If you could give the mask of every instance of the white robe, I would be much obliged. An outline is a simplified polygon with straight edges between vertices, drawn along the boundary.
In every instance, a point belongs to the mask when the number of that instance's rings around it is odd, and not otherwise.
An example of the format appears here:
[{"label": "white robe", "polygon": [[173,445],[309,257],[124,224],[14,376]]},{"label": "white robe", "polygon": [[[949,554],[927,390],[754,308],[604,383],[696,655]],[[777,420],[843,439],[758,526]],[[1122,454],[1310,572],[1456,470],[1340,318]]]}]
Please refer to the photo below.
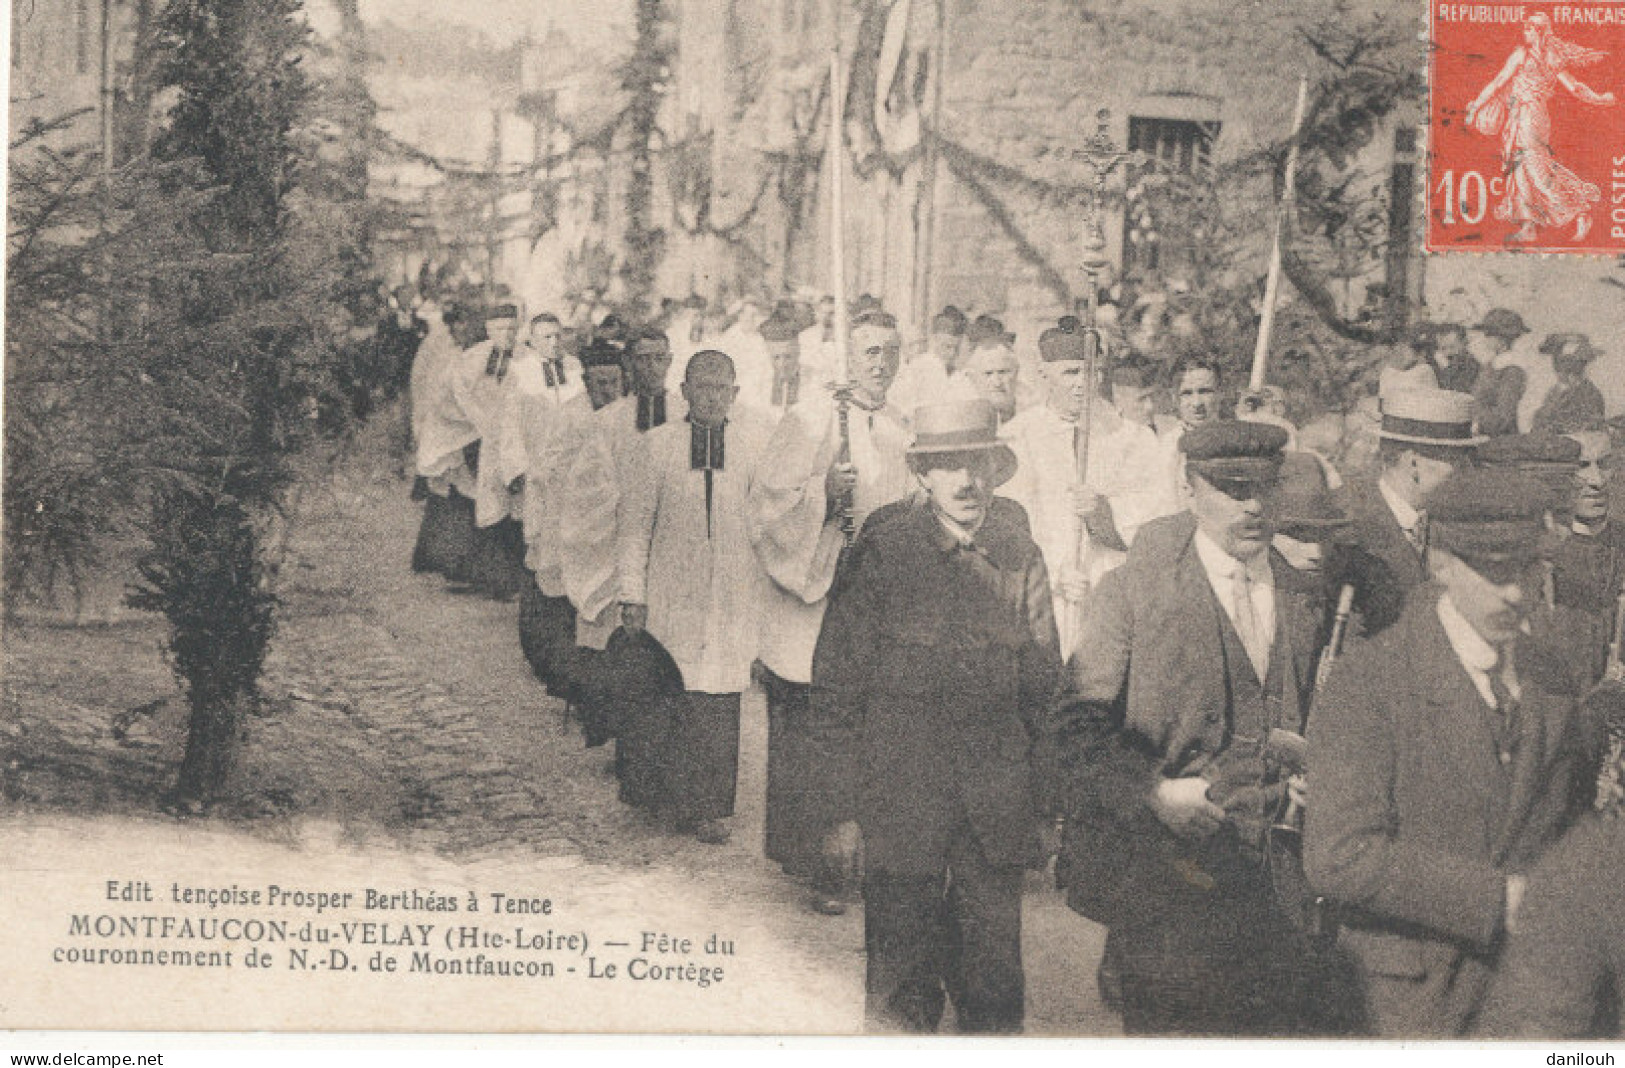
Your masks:
[{"label": "white robe", "polygon": [[888,392],[888,401],[910,417],[921,406],[950,400],[947,391],[951,375],[942,359],[931,351],[920,354],[902,367]]},{"label": "white robe", "polygon": [[509,395],[499,452],[503,478],[509,481],[524,475],[519,511],[526,544],[526,565],[535,573],[539,590],[552,597],[564,596],[559,549],[559,496],[570,459],[580,447],[591,425],[592,410],[578,371],[566,360],[564,384],[549,384],[540,362],[525,361],[515,372],[515,385]]},{"label": "white robe", "polygon": [[[528,346],[516,344],[503,377],[485,373],[492,342],[485,340],[464,351],[447,369],[438,405],[425,423],[425,435],[419,444],[419,466],[422,473],[431,478],[444,477],[461,492],[474,498],[476,526],[487,527],[520,512],[520,501],[506,489],[510,480],[503,477],[502,440],[509,396],[516,382],[526,377],[525,364],[538,364],[538,357]],[[481,441],[481,460],[477,473],[469,473],[461,451],[473,441]]]},{"label": "white robe", "polygon": [[[617,539],[624,497],[637,469],[643,464],[646,434],[636,430],[637,396],[633,394],[616,400],[588,416],[578,447],[567,460],[567,469],[559,488],[557,516],[560,576],[565,594],[577,610],[577,644],[602,650],[619,622],[618,550]],[[683,424],[684,403],[677,393],[666,394],[667,421]]]},{"label": "white robe", "polygon": [[[1024,506],[1050,575],[1063,652],[1069,654],[1076,648],[1076,613],[1069,610],[1058,579],[1064,570],[1073,569],[1082,542],[1085,576],[1092,584],[1125,560],[1125,553],[1088,539],[1080,519],[1072,513],[1070,494],[1078,482],[1073,422],[1064,420],[1048,404],[1021,411],[1000,431],[1019,461],[1016,475],[999,492]],[[1110,502],[1115,527],[1126,545],[1150,518],[1177,511],[1177,503],[1168,491],[1166,443],[1148,428],[1125,422],[1103,404],[1097,406],[1091,418],[1087,481]]]},{"label": "white robe", "polygon": [[439,391],[444,388],[442,379],[447,368],[456,358],[459,351],[455,341],[438,311],[429,312],[429,329],[415,353],[410,378],[410,388],[414,448],[424,440],[425,424],[437,404]]},{"label": "white robe", "polygon": [[647,432],[644,460],[634,471],[623,509],[624,521],[618,533],[620,600],[648,605],[648,632],[666,648],[681,671],[686,690],[718,694],[738,693],[749,687],[751,665],[757,654],[757,633],[765,578],[749,546],[745,506],[772,429],[766,417],[736,404],[725,427],[723,470],[714,471],[709,523],[705,490],[705,472],[691,469],[691,424],[679,419]]},{"label": "white robe", "polygon": [[[791,411],[781,422],[768,445],[761,473],[749,501],[751,542],[771,582],[766,590],[758,655],[768,669],[790,682],[809,683],[813,653],[844,540],[837,517],[826,520],[825,477],[841,446],[835,405],[827,400]],[[870,414],[854,407],[849,410],[850,454],[858,475],[853,504],[854,530],[875,510],[910,494],[917,486],[904,458],[912,436],[902,413],[890,404]]]}]

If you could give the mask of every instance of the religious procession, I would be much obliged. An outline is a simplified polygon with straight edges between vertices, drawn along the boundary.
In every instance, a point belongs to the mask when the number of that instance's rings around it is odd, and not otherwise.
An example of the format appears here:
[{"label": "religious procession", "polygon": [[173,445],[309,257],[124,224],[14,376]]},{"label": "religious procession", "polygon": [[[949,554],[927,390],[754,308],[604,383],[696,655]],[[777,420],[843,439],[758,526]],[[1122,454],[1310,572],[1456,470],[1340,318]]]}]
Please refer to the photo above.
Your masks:
[{"label": "religious procession", "polygon": [[760,685],[769,710],[765,855],[806,886],[809,908],[832,916],[863,907],[868,1024],[878,1031],[935,1031],[950,1003],[960,1032],[1019,1032],[1023,1015],[1020,913],[1025,871],[1048,864],[1074,911],[1110,929],[1097,977],[1133,1035],[1383,1035],[1618,1033],[1618,1002],[1600,996],[1622,926],[1604,874],[1620,848],[1625,692],[1625,544],[1618,537],[1615,449],[1582,336],[1547,339],[1560,379],[1519,433],[1520,371],[1468,355],[1469,330],[1503,351],[1528,332],[1518,311],[1498,307],[1470,326],[1430,326],[1382,376],[1372,441],[1337,443],[1336,461],[1266,393],[1238,391],[1212,359],[1183,359],[1166,373],[1101,330],[1097,307],[1043,329],[1037,368],[1022,368],[1003,323],[946,306],[907,365],[896,317],[866,296],[854,302],[782,303],[743,330],[605,320],[567,336],[557,315],[498,303],[483,314],[484,340],[460,351],[436,308],[413,368],[412,410],[423,521],[410,566],[443,575],[450,589],[515,602],[515,641],[546,692],[566,702],[587,746],[610,746],[621,799],[710,844],[730,839],[744,690]]},{"label": "religious procession", "polygon": [[[387,168],[398,213],[377,227],[379,357],[401,379],[399,404],[300,392],[298,375],[270,370],[233,396],[287,396],[286,410],[210,425],[250,456],[273,456],[281,426],[396,419],[395,468],[369,470],[416,535],[365,544],[371,567],[434,607],[475,605],[501,619],[499,658],[529,669],[493,745],[512,748],[554,713],[652,846],[724,868],[762,857],[822,940],[861,927],[862,1025],[870,1034],[1021,1034],[1040,984],[1094,991],[1127,1036],[1617,1039],[1625,1030],[1625,322],[1617,262],[1421,253],[1428,182],[1413,11],[1366,3],[1241,13],[1197,2],[1079,17],[1073,4],[782,0],[762,5],[636,0],[622,82],[599,87],[568,34],[598,40],[580,13],[505,50],[472,45],[411,63],[413,30],[347,9],[389,60],[369,76],[397,113]],[[203,633],[230,633],[252,670],[188,677],[194,734],[272,730],[224,698],[256,685],[273,598],[284,534],[301,501],[228,449],[214,480],[160,482],[160,524],[135,603],[170,620],[179,673],[205,662]],[[1508,159],[1493,215],[1518,244],[1605,226],[1595,190],[1546,149]],[[207,817],[233,770],[191,735],[168,815]],[[1067,930],[1102,931],[1101,950],[1034,969],[1023,923],[1047,894]],[[1532,18],[1508,67],[1563,79],[1577,52]],[[212,559],[247,561],[199,594],[169,594],[205,529]],[[1474,121],[1507,103],[1493,64],[1453,108]],[[447,673],[471,645],[448,626],[416,670]],[[495,53],[510,67],[488,118],[485,74],[445,87]],[[765,766],[748,770],[754,708],[765,708]],[[443,739],[390,736],[407,765]],[[432,95],[457,121],[400,120]],[[428,151],[490,132],[488,154]],[[252,627],[220,629],[239,597]],[[1562,197],[1540,194],[1554,166],[1566,176]],[[625,106],[591,137],[604,98]],[[355,708],[299,690],[304,708]]]}]

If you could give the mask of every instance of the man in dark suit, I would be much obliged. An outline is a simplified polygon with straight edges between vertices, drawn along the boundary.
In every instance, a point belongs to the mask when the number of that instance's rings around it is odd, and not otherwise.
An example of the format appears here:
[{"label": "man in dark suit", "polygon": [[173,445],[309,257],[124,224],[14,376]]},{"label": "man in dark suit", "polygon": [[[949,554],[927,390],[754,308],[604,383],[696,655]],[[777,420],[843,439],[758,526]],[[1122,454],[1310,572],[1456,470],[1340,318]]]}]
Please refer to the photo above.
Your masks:
[{"label": "man in dark suit", "polygon": [[1592,818],[1576,826],[1530,871],[1527,891],[1477,1028],[1480,1033],[1526,1040],[1563,1038],[1596,1039],[1621,1036],[1625,1015],[1625,883],[1619,872],[1625,861],[1625,820]]},{"label": "man in dark suit", "polygon": [[1374,1033],[1396,1037],[1461,1035],[1472,1025],[1525,887],[1523,872],[1573,819],[1589,760],[1572,674],[1527,636],[1527,625],[1541,598],[1547,493],[1539,483],[1519,472],[1468,470],[1453,475],[1427,499],[1433,534],[1429,563],[1435,585],[1413,596],[1398,624],[1336,665],[1310,726],[1309,779],[1314,793],[1305,828],[1304,861],[1311,883],[1340,906],[1341,942],[1360,967],[1366,1023]]},{"label": "man in dark suit", "polygon": [[1295,782],[1265,754],[1271,729],[1301,732],[1308,709],[1323,613],[1318,580],[1300,575],[1272,548],[1272,499],[1287,436],[1278,426],[1224,421],[1192,427],[1180,441],[1191,492],[1190,511],[1143,525],[1122,567],[1106,575],[1090,602],[1058,731],[1067,805],[1066,841],[1057,870],[1073,909],[1110,927],[1108,951],[1117,965],[1126,1031],[1138,1034],[1298,1034],[1334,1030],[1325,964],[1313,955],[1274,893],[1264,865],[1266,829]]},{"label": "man in dark suit", "polygon": [[1454,471],[1472,461],[1475,447],[1487,439],[1472,435],[1473,402],[1470,396],[1455,391],[1416,389],[1397,392],[1383,399],[1379,442],[1380,475],[1374,480],[1351,480],[1346,484],[1344,507],[1352,521],[1344,549],[1334,558],[1329,579],[1333,589],[1346,582],[1356,587],[1355,610],[1360,638],[1374,637],[1398,620],[1409,592],[1426,580],[1427,519],[1422,506],[1427,494]]},{"label": "man in dark suit", "polygon": [[876,1030],[935,1031],[949,995],[962,1032],[1019,1031],[1024,1016],[1024,982],[1020,951],[1022,869],[1040,862],[1041,803],[1032,765],[1060,676],[1058,641],[1046,571],[1021,507],[992,493],[1015,472],[1015,457],[997,437],[997,414],[981,400],[920,408],[908,460],[926,496],[884,506],[868,518],[831,593],[812,663],[812,701],[835,709],[852,723],[858,820],[863,835],[867,1018]]}]

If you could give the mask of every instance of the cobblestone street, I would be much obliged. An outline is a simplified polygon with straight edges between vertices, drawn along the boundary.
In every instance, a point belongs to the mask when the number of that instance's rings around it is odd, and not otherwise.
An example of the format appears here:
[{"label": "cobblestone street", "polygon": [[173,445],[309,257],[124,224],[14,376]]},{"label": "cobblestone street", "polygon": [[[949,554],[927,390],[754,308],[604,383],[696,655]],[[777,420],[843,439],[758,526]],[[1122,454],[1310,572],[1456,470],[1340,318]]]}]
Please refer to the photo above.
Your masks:
[{"label": "cobblestone street", "polygon": [[[787,999],[802,1009],[751,1012],[768,1029],[854,1030],[862,1025],[862,910],[831,920],[806,909],[802,889],[761,857],[766,712],[759,692],[746,695],[735,841],[717,848],[669,832],[616,800],[609,748],[589,750],[530,674],[517,646],[515,606],[447,593],[439,576],[413,575],[406,566],[419,515],[379,448],[364,443],[348,463],[308,481],[283,574],[279,626],[264,680],[269,712],[251,723],[231,806],[217,828],[304,850],[314,836],[362,857],[386,849],[394,866],[413,856],[465,875],[484,867],[566,874],[570,897],[590,903],[589,912],[725,930],[751,945],[759,996]],[[105,838],[108,820],[134,818],[144,834],[165,833],[149,813],[179,758],[184,732],[182,705],[155,650],[162,632],[151,620],[129,617],[101,628],[17,627],[7,644],[7,794],[16,821],[33,808],[68,809],[96,817],[60,830],[69,840]],[[1033,889],[1026,904],[1030,1031],[1102,1034],[1116,1029],[1093,993],[1100,933],[1065,909],[1053,891]],[[96,677],[98,664],[122,668],[112,679]]]}]

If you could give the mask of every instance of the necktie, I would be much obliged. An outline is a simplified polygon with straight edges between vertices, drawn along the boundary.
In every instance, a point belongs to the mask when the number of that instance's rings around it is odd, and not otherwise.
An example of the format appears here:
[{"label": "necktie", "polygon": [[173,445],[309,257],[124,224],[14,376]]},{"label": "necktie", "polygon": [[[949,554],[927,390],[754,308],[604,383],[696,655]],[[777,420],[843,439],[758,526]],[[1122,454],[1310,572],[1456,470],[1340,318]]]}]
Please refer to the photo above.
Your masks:
[{"label": "necktie", "polygon": [[1488,679],[1491,692],[1499,717],[1497,736],[1498,755],[1503,766],[1510,764],[1517,747],[1520,722],[1518,701],[1513,697],[1505,678],[1507,659],[1507,650],[1504,646],[1497,649],[1496,663],[1488,670]]},{"label": "necktie", "polygon": [[565,372],[562,358],[556,358],[544,362],[544,370],[546,378],[546,385],[550,388],[559,388],[566,384]]},{"label": "necktie", "polygon": [[1234,624],[1258,679],[1262,682],[1266,679],[1269,654],[1269,638],[1263,634],[1253,599],[1253,583],[1247,567],[1238,565],[1232,574],[1232,597],[1235,610]]}]

